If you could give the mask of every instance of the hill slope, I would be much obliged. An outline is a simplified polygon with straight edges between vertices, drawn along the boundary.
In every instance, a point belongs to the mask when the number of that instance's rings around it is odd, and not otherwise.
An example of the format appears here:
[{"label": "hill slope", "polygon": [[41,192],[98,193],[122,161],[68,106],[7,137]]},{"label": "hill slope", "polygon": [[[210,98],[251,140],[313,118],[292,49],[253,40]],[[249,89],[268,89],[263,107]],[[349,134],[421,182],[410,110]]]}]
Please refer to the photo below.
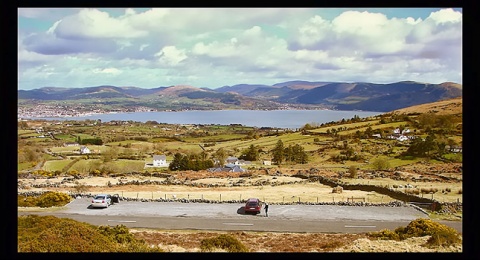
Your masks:
[{"label": "hill slope", "polygon": [[462,114],[463,110],[463,104],[462,97],[455,98],[428,103],[412,106],[392,111],[393,113],[400,114],[425,113],[433,113],[441,115],[450,114]]}]

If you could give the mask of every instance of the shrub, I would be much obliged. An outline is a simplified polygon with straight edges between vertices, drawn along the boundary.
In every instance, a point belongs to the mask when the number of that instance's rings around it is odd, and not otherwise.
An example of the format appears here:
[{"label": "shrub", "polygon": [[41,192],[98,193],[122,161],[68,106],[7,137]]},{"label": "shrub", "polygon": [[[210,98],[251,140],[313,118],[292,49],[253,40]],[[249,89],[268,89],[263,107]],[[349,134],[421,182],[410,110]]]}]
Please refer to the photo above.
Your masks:
[{"label": "shrub", "polygon": [[74,188],[74,190],[78,193],[85,193],[89,191],[89,187],[86,185],[82,183],[76,182]]},{"label": "shrub", "polygon": [[432,235],[439,233],[447,232],[457,234],[456,230],[452,228],[434,221],[427,219],[420,218],[410,222],[404,230],[402,230],[400,235],[404,238]]},{"label": "shrub", "polygon": [[382,240],[400,240],[400,236],[395,232],[391,230],[385,229],[382,230],[377,232],[372,232],[367,234],[371,237],[373,237]]},{"label": "shrub", "polygon": [[122,225],[111,228],[107,227],[100,227],[66,218],[59,218],[52,216],[27,215],[29,216],[18,216],[18,233],[17,244],[18,252],[103,252],[164,252],[156,246],[151,247],[142,240],[134,239],[126,227]]},{"label": "shrub", "polygon": [[350,166],[348,170],[349,174],[349,177],[352,178],[357,178],[357,167],[356,167],[352,165],[353,166]]},{"label": "shrub", "polygon": [[383,156],[376,158],[372,163],[373,168],[377,170],[386,170],[390,168],[390,162],[389,162],[387,157]]},{"label": "shrub", "polygon": [[339,186],[337,186],[332,189],[332,193],[342,193],[343,191],[343,187]]},{"label": "shrub", "polygon": [[51,192],[51,191],[43,194],[38,197],[26,197],[18,196],[17,202],[19,207],[44,207],[42,208],[57,206],[63,206],[69,203],[72,199],[68,194],[56,192]]},{"label": "shrub", "polygon": [[131,243],[135,241],[136,240],[132,234],[131,234],[126,226],[122,225],[118,225],[112,228],[109,226],[99,226],[98,229],[99,233],[104,235],[108,237],[112,240],[118,243]]},{"label": "shrub", "polygon": [[203,239],[201,242],[201,246],[200,247],[202,252],[210,252],[217,248],[223,249],[227,251],[228,252],[249,252],[248,248],[235,238],[229,235],[223,234],[216,237],[207,239]]},{"label": "shrub", "polygon": [[37,202],[37,206],[42,207],[65,206],[63,205],[65,205],[69,203],[72,199],[70,196],[64,193],[54,192],[46,192],[39,197]]},{"label": "shrub", "polygon": [[461,241],[459,233],[454,229],[445,225],[435,222],[429,219],[420,218],[412,221],[405,227],[400,227],[396,228],[393,232],[389,230],[384,230],[377,232],[372,232],[367,234],[370,236],[379,239],[385,239],[402,240],[413,237],[431,236],[425,245],[428,247],[441,246],[447,246],[456,244]]}]

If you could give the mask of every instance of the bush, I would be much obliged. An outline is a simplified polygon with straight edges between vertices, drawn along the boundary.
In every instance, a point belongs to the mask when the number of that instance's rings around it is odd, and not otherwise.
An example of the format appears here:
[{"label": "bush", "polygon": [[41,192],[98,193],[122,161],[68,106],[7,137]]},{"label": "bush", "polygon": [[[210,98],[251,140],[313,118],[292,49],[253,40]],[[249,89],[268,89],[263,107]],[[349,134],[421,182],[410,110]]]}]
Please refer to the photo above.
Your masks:
[{"label": "bush", "polygon": [[372,163],[373,168],[377,170],[386,170],[390,168],[390,164],[387,157],[383,156],[376,158]]},{"label": "bush", "polygon": [[56,192],[51,192],[51,191],[43,194],[38,197],[26,197],[18,196],[17,198],[18,206],[21,207],[44,207],[42,208],[57,206],[63,206],[69,203],[72,199],[68,194]]},{"label": "bush", "polygon": [[102,226],[98,227],[87,223],[81,222],[66,218],[59,218],[52,216],[46,216],[29,215],[27,216],[18,216],[18,234],[17,247],[19,253],[26,252],[90,252],[164,252],[156,246],[151,247],[142,240],[137,240],[130,234],[128,229],[122,225],[111,228]]},{"label": "bush", "polygon": [[202,252],[210,252],[217,248],[223,249],[227,251],[228,252],[249,252],[249,250],[239,241],[235,238],[229,235],[223,234],[216,237],[207,239],[203,239],[201,242],[201,246],[200,247]]},{"label": "bush", "polygon": [[395,232],[391,230],[385,229],[377,232],[372,232],[368,234],[371,238],[372,237],[382,240],[400,240],[400,236]]},{"label": "bush", "polygon": [[356,167],[352,165],[353,166],[350,166],[348,170],[349,174],[349,177],[352,178],[357,178],[357,167]]},{"label": "bush", "polygon": [[76,181],[74,188],[75,192],[80,193],[85,193],[89,191],[89,187],[87,185],[77,182]]},{"label": "bush", "polygon": [[456,230],[452,228],[434,221],[427,219],[420,218],[412,221],[405,227],[399,227],[393,231],[387,230],[383,230],[379,232],[372,232],[367,234],[370,236],[379,239],[383,239],[402,240],[413,237],[431,236],[428,240],[426,244],[427,247],[443,246],[447,246],[456,244],[461,241],[460,235]]},{"label": "bush", "polygon": [[339,186],[337,186],[332,189],[332,193],[339,193],[339,194],[343,192],[343,187]]}]

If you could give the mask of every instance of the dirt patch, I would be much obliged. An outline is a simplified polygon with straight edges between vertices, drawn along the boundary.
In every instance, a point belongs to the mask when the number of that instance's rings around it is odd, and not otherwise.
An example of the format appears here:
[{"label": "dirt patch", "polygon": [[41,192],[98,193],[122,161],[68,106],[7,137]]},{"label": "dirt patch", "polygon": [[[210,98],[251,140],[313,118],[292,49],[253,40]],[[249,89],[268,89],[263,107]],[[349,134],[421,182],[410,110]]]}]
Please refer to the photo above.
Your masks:
[{"label": "dirt patch", "polygon": [[220,234],[228,234],[234,237],[248,247],[251,252],[462,252],[462,245],[460,244],[455,246],[430,248],[424,246],[430,236],[410,238],[403,241],[383,240],[370,240],[366,234],[315,234],[293,233],[255,232],[211,232],[189,231],[167,231],[145,230],[130,230],[136,238],[142,239],[149,244],[159,246],[164,250],[168,252],[200,252],[200,246],[201,240],[214,237]]},{"label": "dirt patch", "polygon": [[[88,186],[88,192],[93,194],[103,192],[131,197],[150,198],[166,197],[189,198],[201,198],[218,200],[220,193],[223,200],[237,199],[245,199],[251,196],[260,198],[269,202],[324,201],[346,201],[349,197],[366,198],[366,202],[387,202],[391,198],[370,192],[344,190],[341,194],[333,193],[332,187],[316,183],[307,182],[303,178],[293,177],[300,170],[294,169],[271,169],[268,173],[264,171],[254,171],[248,176],[241,176],[241,173],[210,173],[206,171],[194,171],[174,173],[169,177],[179,180],[195,183],[201,183],[214,186],[206,187],[196,187],[192,185],[163,185],[141,184],[143,182],[164,180],[168,177],[142,176],[104,177],[90,177],[62,183],[64,177],[45,179],[19,179],[19,191],[53,190],[74,192],[74,187],[80,183]],[[424,237],[408,239],[404,241],[378,240],[369,240],[366,234],[329,234],[257,232],[217,232],[189,231],[185,230],[177,231],[150,230],[132,229],[134,235],[152,245],[157,245],[167,252],[200,252],[200,243],[202,239],[214,237],[222,233],[227,233],[235,237],[249,248],[253,252],[462,252],[462,245],[445,248],[428,248],[423,246],[429,237]],[[407,176],[430,175],[437,181],[447,181],[437,176],[447,173],[455,177],[462,178],[461,164],[442,164],[441,167],[426,163],[420,163],[410,166],[406,166],[397,171]],[[328,177],[337,177],[339,173],[332,171],[322,171],[317,174]],[[53,184],[59,184],[55,187],[32,187],[32,185]],[[121,185],[131,181],[138,181],[139,185]],[[396,178],[395,172],[391,171],[386,178]],[[368,178],[360,172],[360,178]],[[239,182],[244,186],[233,186]]]}]

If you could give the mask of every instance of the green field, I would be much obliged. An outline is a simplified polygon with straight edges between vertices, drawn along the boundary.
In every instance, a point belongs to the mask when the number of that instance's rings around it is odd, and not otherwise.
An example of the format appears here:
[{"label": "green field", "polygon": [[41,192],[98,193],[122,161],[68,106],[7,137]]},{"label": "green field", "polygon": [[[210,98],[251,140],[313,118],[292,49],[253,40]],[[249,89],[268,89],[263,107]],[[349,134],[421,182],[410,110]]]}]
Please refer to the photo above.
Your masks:
[{"label": "green field", "polygon": [[[239,157],[252,146],[259,151],[258,160],[251,165],[261,166],[264,160],[272,160],[272,151],[281,139],[285,147],[300,145],[307,154],[308,163],[295,165],[290,162],[284,162],[285,165],[301,168],[323,167],[343,171],[352,165],[367,170],[374,170],[376,166],[371,163],[378,157],[385,157],[391,169],[401,166],[415,163],[420,160],[426,160],[421,156],[413,157],[408,160],[404,159],[409,147],[408,142],[402,142],[365,135],[367,130],[389,135],[396,128],[409,128],[412,134],[424,139],[429,135],[427,131],[437,131],[435,138],[439,144],[461,145],[462,136],[461,129],[452,129],[447,132],[439,126],[427,128],[415,121],[415,116],[410,116],[407,121],[399,117],[390,117],[383,115],[382,119],[375,117],[337,122],[315,127],[306,131],[286,131],[282,129],[261,129],[245,126],[232,126],[210,125],[203,126],[187,125],[149,124],[130,122],[122,124],[92,124],[92,121],[70,121],[61,123],[35,122],[34,128],[41,126],[44,132],[55,132],[57,140],[49,138],[40,138],[35,129],[27,129],[24,123],[18,133],[19,160],[18,165],[19,170],[30,170],[40,161],[44,161],[43,168],[52,171],[63,171],[73,159],[82,158],[67,169],[87,173],[94,169],[102,169],[114,172],[143,171],[146,163],[151,163],[154,154],[166,154],[171,161],[175,153],[190,154],[199,154],[204,152],[207,159],[214,159],[216,151],[223,149],[228,156]],[[79,138],[83,140],[97,138],[103,141],[103,145],[85,145],[91,150],[90,154],[80,154],[80,146],[65,146],[65,142],[75,142]],[[443,160],[461,161],[461,155],[449,153],[441,154]],[[461,122],[461,117],[451,117],[455,120]]]}]

